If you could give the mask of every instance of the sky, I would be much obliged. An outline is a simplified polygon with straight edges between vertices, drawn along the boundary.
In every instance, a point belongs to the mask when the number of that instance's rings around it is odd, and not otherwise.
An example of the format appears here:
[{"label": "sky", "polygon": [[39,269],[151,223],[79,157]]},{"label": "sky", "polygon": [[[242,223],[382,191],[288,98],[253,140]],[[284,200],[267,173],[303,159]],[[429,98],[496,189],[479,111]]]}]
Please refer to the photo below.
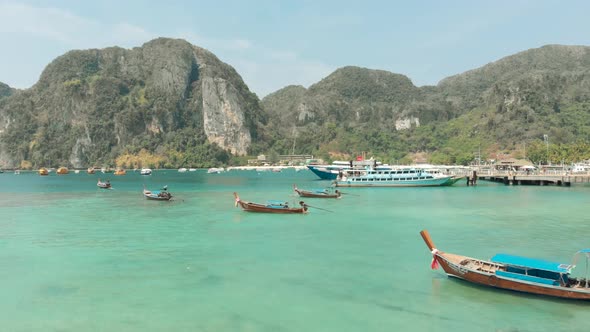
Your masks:
[{"label": "sky", "polygon": [[73,49],[103,48],[113,46],[128,48],[138,47],[150,40],[159,37],[181,38],[210,51],[237,70],[251,90],[261,98],[288,85],[302,85],[307,88],[339,68],[348,65],[384,70],[408,76],[416,86],[434,85],[446,77],[479,67],[515,53],[549,44],[590,45],[590,1],[510,0],[481,1],[429,0],[418,1],[278,0],[152,1],[126,0],[72,1],[64,0],[26,1],[0,0],[0,81],[16,88],[28,88],[35,84],[46,65],[59,56]]}]

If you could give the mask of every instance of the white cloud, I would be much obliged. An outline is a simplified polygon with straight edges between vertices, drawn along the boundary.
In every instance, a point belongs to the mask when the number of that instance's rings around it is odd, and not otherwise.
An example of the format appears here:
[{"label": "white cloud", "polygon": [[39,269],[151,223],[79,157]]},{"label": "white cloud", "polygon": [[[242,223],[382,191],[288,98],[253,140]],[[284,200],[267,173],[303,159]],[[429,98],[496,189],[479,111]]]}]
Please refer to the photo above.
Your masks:
[{"label": "white cloud", "polygon": [[92,48],[118,45],[127,47],[141,43],[155,37],[143,29],[125,22],[110,25],[91,19],[79,16],[63,9],[44,7],[35,7],[27,4],[9,3],[0,3],[0,33],[23,35],[23,41],[30,37],[42,38],[59,43],[68,48]]}]

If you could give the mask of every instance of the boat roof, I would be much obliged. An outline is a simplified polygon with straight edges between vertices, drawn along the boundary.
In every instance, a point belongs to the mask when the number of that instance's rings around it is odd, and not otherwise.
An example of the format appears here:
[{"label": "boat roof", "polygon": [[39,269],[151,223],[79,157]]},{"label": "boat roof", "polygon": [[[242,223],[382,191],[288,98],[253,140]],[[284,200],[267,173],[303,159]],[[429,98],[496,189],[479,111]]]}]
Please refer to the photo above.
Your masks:
[{"label": "boat roof", "polygon": [[500,253],[491,258],[492,262],[508,265],[518,267],[529,269],[535,269],[549,271],[559,273],[570,273],[573,266],[569,264],[565,264],[538,259],[525,257],[506,254]]},{"label": "boat roof", "polygon": [[272,205],[284,205],[289,203],[285,201],[273,200],[267,200],[267,204]]}]

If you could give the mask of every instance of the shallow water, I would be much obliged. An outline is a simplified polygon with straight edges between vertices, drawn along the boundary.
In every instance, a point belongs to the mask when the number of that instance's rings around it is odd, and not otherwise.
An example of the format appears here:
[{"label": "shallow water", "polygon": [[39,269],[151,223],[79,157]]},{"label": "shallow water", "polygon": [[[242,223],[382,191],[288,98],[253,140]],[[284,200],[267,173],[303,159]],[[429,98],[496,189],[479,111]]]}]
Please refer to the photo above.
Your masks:
[{"label": "shallow water", "polygon": [[[586,317],[590,304],[546,298],[473,286],[429,269],[430,255],[418,232],[428,228],[438,249],[485,259],[500,251],[570,263],[574,251],[590,246],[587,206],[589,186],[559,187],[506,186],[480,181],[476,187],[457,186],[441,188],[343,188],[343,199],[304,199],[312,207],[307,215],[273,215],[246,213],[234,207],[233,191],[248,201],[282,200],[299,201],[292,193],[293,183],[304,190],[327,186],[330,182],[317,180],[311,172],[287,170],[280,173],[247,171],[208,174],[204,171],[180,173],[168,169],[146,177],[130,171],[126,176],[74,174],[40,177],[34,173],[0,174],[0,273],[2,330],[11,331],[478,331],[588,331]],[[176,201],[168,202],[146,201],[141,195],[143,185],[152,190],[167,184]],[[114,190],[97,189],[96,180],[110,178]]]}]

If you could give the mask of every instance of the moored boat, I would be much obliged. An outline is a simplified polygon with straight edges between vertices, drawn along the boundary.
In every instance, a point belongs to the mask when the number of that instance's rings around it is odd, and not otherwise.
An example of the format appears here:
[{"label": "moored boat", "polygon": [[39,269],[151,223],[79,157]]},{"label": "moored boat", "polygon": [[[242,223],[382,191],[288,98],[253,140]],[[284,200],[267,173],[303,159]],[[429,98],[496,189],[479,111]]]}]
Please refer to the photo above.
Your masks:
[{"label": "moored boat", "polygon": [[428,232],[424,230],[420,232],[424,241],[431,252],[433,257],[431,268],[435,269],[440,264],[448,276],[457,278],[477,284],[497,288],[541,295],[570,299],[585,300],[590,300],[590,285],[587,274],[585,278],[571,276],[571,271],[575,266],[577,258],[581,255],[586,256],[586,264],[587,268],[590,254],[590,249],[584,249],[577,252],[574,256],[574,264],[565,264],[538,259],[504,254],[497,254],[488,261],[444,252],[437,250]]},{"label": "moored boat", "polygon": [[148,168],[142,168],[140,171],[140,175],[150,175],[152,174],[152,170]]},{"label": "moored boat", "polygon": [[167,190],[167,186],[165,186],[160,190],[152,190],[154,191],[147,190],[144,186],[143,193],[144,197],[149,200],[153,200],[168,201],[172,198],[172,194]]},{"label": "moored boat", "polygon": [[352,169],[340,171],[338,176],[334,183],[336,187],[418,187],[441,186],[451,186],[463,177],[459,176],[436,174],[432,174],[422,169],[414,168],[404,168],[380,170],[368,168],[370,169]]},{"label": "moored boat", "polygon": [[63,175],[68,174],[69,172],[68,168],[64,167],[59,167],[56,172],[56,174]]},{"label": "moored boat", "polygon": [[48,169],[44,168],[40,168],[38,171],[38,174],[42,176],[46,176],[50,174],[49,173]]},{"label": "moored boat", "polygon": [[121,168],[119,168],[115,170],[114,175],[119,175],[117,176],[124,175],[126,174],[126,170]]},{"label": "moored boat", "polygon": [[300,189],[294,184],[293,186],[294,190],[298,195],[302,197],[319,198],[340,198],[342,193],[338,190],[334,190],[332,193],[329,189],[324,189],[304,190]]},{"label": "moored boat", "polygon": [[308,207],[303,201],[299,201],[300,207],[289,207],[288,202],[280,201],[270,201],[265,204],[262,204],[244,201],[241,200],[237,193],[234,192],[235,202],[236,207],[240,206],[244,211],[253,212],[271,213],[284,214],[298,214],[307,213]]},{"label": "moored boat", "polygon": [[102,189],[112,189],[111,184],[109,180],[107,180],[104,182],[101,181],[99,177],[97,184],[98,187]]},{"label": "moored boat", "polygon": [[187,172],[187,168],[180,168],[179,167],[178,172],[182,173]]},{"label": "moored boat", "polygon": [[95,174],[95,169],[94,167],[90,167],[87,169],[87,173],[90,174]]}]

